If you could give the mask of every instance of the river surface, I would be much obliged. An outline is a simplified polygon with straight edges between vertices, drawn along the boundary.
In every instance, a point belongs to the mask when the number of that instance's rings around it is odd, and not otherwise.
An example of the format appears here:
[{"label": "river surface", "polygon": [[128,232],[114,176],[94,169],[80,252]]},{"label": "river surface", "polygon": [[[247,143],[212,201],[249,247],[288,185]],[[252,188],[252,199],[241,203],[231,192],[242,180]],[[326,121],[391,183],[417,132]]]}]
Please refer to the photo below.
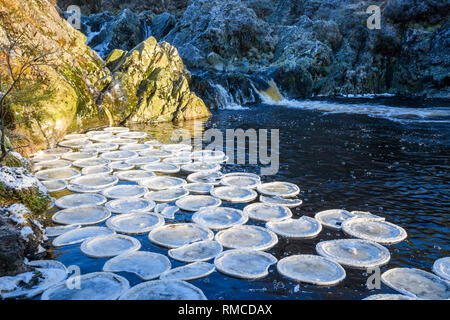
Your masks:
[{"label": "river surface", "polygon": [[[187,122],[179,125],[165,124],[154,126],[133,126],[133,130],[147,131],[151,137],[168,143],[174,130],[178,128],[185,128],[195,136],[194,142],[197,147],[208,144],[201,137],[202,129],[217,128],[225,134],[225,129],[279,129],[279,154],[280,168],[276,175],[263,177],[263,181],[287,181],[297,184],[301,190],[300,197],[304,204],[292,210],[295,218],[304,215],[312,216],[319,211],[330,209],[339,209],[369,211],[407,230],[408,238],[401,243],[387,246],[391,254],[391,261],[381,268],[381,272],[396,267],[412,267],[430,271],[433,263],[437,259],[449,255],[450,163],[450,106],[444,103],[426,106],[415,103],[384,99],[342,100],[332,102],[318,101],[293,102],[287,101],[243,107],[234,105],[227,109],[215,111],[211,118],[203,122]],[[270,269],[269,275],[262,279],[250,281],[231,278],[216,271],[208,277],[190,282],[202,290],[208,299],[361,299],[373,294],[395,292],[382,283],[380,289],[369,290],[366,285],[368,277],[365,271],[346,268],[347,278],[337,286],[321,287],[291,281],[279,275],[274,264]],[[347,238],[342,232],[324,228],[316,238],[308,240],[289,240],[279,236],[279,244],[267,251],[279,259],[294,254],[316,254],[315,246],[319,241]],[[67,266],[78,265],[83,273],[100,271],[107,259],[92,259],[82,255],[78,244],[52,250],[53,257]],[[230,164],[223,167],[222,172],[245,171],[260,174],[260,164]],[[150,242],[146,235],[136,236],[142,243],[141,250],[167,254],[167,250]],[[176,222],[190,221],[192,214],[181,211],[176,215]],[[119,273],[127,278],[132,286],[142,282],[137,276],[127,273]],[[246,204],[225,204],[224,205],[242,209]],[[170,259],[173,267],[182,266],[180,262]],[[58,197],[70,193],[66,191],[52,195]],[[251,220],[248,224],[264,225]],[[185,174],[176,174],[185,178]]]}]

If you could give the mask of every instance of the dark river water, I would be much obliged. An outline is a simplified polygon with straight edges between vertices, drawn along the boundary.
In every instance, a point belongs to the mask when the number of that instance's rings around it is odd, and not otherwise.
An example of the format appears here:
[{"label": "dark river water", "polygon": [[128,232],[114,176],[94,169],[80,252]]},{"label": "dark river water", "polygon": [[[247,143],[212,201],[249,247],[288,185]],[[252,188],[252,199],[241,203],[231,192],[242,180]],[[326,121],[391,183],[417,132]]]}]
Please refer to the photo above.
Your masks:
[{"label": "dark river water", "polygon": [[[425,106],[410,103],[376,100],[351,102],[344,100],[331,103],[320,101],[278,103],[274,105],[256,105],[245,108],[233,106],[228,110],[215,111],[213,116],[205,122],[187,122],[179,125],[165,124],[154,126],[137,126],[132,129],[146,131],[152,137],[168,143],[174,130],[180,127],[188,130],[194,134],[210,128],[217,128],[225,134],[225,129],[279,129],[279,154],[280,168],[276,175],[263,177],[263,181],[287,181],[297,184],[301,190],[299,197],[303,200],[303,205],[292,209],[294,217],[309,216],[326,209],[339,209],[368,211],[384,217],[388,221],[403,227],[408,233],[407,239],[398,244],[387,246],[391,254],[391,261],[381,268],[381,272],[396,267],[414,267],[429,271],[436,259],[449,255],[450,163],[450,109],[448,104]],[[321,287],[291,281],[279,275],[274,264],[270,269],[269,275],[262,279],[250,281],[231,278],[216,271],[207,277],[190,282],[202,290],[208,299],[361,299],[375,293],[395,293],[382,283],[380,289],[369,290],[366,285],[367,277],[366,271],[346,268],[347,278],[337,286]],[[289,240],[279,236],[279,244],[267,251],[279,259],[294,254],[316,254],[314,245],[323,240],[348,238],[344,233],[324,228],[316,238],[308,240]],[[83,273],[100,271],[107,259],[90,259],[81,253],[78,244],[53,250],[52,256],[66,265],[78,265]],[[222,172],[241,171],[260,173],[260,165],[230,165],[223,166]],[[151,243],[145,235],[137,236],[142,245],[141,250],[167,254],[167,250]],[[119,273],[127,278],[132,286],[142,282],[136,275],[125,273]],[[181,211],[176,215],[176,221],[190,221],[192,214]],[[246,204],[225,204],[224,205],[242,209]],[[207,143],[199,137],[194,141],[198,145]],[[180,262],[171,259],[173,267],[182,266]],[[250,219],[249,224],[263,225]],[[70,192],[66,192],[53,195],[59,197]]]}]

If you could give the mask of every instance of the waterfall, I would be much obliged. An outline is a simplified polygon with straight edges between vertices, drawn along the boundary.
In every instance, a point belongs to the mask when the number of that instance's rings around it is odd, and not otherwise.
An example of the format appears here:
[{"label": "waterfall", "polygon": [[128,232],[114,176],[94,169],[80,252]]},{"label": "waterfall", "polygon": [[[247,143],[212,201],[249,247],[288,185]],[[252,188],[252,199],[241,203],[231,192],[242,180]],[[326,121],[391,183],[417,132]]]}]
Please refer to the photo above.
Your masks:
[{"label": "waterfall", "polygon": [[216,92],[216,96],[215,98],[217,105],[219,109],[238,110],[248,109],[247,107],[243,107],[243,106],[235,102],[235,100],[231,94],[222,86],[220,84],[214,83],[215,84],[211,84],[214,88]]}]

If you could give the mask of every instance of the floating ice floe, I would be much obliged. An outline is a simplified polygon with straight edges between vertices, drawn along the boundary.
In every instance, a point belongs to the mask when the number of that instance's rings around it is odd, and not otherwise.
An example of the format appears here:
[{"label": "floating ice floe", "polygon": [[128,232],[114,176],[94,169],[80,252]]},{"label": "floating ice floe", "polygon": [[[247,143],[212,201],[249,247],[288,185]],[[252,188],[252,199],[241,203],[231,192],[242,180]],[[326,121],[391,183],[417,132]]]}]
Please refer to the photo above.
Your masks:
[{"label": "floating ice floe", "polygon": [[189,193],[188,191],[182,188],[170,188],[172,189],[168,189],[157,191],[152,191],[147,193],[144,197],[145,199],[154,201],[159,202],[172,202],[177,200],[188,195]]},{"label": "floating ice floe", "polygon": [[266,222],[269,221],[283,220],[291,217],[292,213],[290,209],[284,206],[279,205],[275,205],[260,203],[254,203],[246,206],[243,210],[249,217],[255,220],[264,221]]},{"label": "floating ice floe", "polygon": [[261,181],[261,178],[257,174],[244,172],[231,172],[223,175],[223,177],[243,177],[252,178]]},{"label": "floating ice floe", "polygon": [[125,132],[117,133],[117,137],[128,139],[141,139],[147,137],[147,133],[143,132],[131,131],[127,132]]},{"label": "floating ice floe", "polygon": [[232,175],[230,176],[224,176],[221,180],[221,184],[227,186],[232,186],[248,188],[253,189],[257,187],[261,182],[260,178],[258,176],[258,179],[254,177],[241,175]]},{"label": "floating ice floe", "polygon": [[187,144],[165,144],[160,147],[162,148],[160,149],[174,152],[185,151],[190,151],[192,148],[192,146]]},{"label": "floating ice floe", "polygon": [[248,215],[241,210],[227,207],[214,207],[210,208],[205,208],[198,211],[194,213],[192,217],[192,221],[198,224],[208,228],[212,230],[221,230],[229,228],[237,225],[241,225],[245,224],[248,220]]},{"label": "floating ice floe", "polygon": [[129,144],[127,145],[122,145],[120,148],[120,150],[130,151],[139,152],[144,151],[148,151],[152,150],[152,146],[145,144]]},{"label": "floating ice floe", "polygon": [[161,160],[159,158],[155,157],[150,157],[146,156],[148,157],[138,157],[133,159],[125,160],[126,163],[134,165],[136,167],[138,167],[153,163],[157,163]]},{"label": "floating ice floe", "polygon": [[125,171],[130,170],[134,168],[134,165],[126,163],[125,161],[114,161],[109,164],[109,167],[114,170]]},{"label": "floating ice floe", "polygon": [[178,280],[189,281],[199,279],[205,277],[209,275],[215,271],[215,267],[213,264],[204,262],[194,262],[183,266],[168,270],[161,274],[160,279],[163,280]]},{"label": "floating ice floe", "polygon": [[220,243],[223,247],[235,249],[260,250],[262,251],[270,249],[278,243],[278,237],[274,232],[262,227],[250,225],[241,225],[239,226],[234,226],[228,229],[220,231],[215,235],[215,240]]},{"label": "floating ice floe", "polygon": [[192,223],[179,223],[175,224],[165,225],[151,231],[148,237],[150,241],[161,246],[171,248],[176,248],[199,241],[210,240],[214,239],[214,233],[210,230],[206,228],[196,224]]},{"label": "floating ice floe", "polygon": [[113,230],[118,233],[129,234],[141,234],[149,232],[154,229],[163,225],[164,225],[164,218],[158,215],[151,213],[130,213],[116,216],[109,219],[106,222],[107,227]]},{"label": "floating ice floe", "polygon": [[119,145],[118,144],[110,143],[94,143],[82,149],[82,150],[87,152],[92,151],[100,153],[114,151],[118,149],[119,147]]},{"label": "floating ice floe", "polygon": [[208,300],[200,289],[185,281],[173,280],[154,280],[150,281],[144,282],[135,286],[130,289],[120,297],[120,300],[177,300],[175,301],[184,300]]},{"label": "floating ice floe", "polygon": [[15,298],[25,298],[29,299],[42,293],[42,292],[60,282],[65,280],[67,276],[67,270],[64,265],[56,261],[46,260],[39,261],[34,261],[27,263],[31,266],[37,268],[33,271],[27,272],[14,276],[6,276],[0,278],[0,296],[2,299]]},{"label": "floating ice floe", "polygon": [[43,185],[46,187],[49,192],[58,192],[64,190],[67,186],[67,182],[63,180],[57,179],[53,180],[46,180],[42,181]]},{"label": "floating ice floe", "polygon": [[103,206],[80,206],[66,209],[56,212],[52,217],[52,219],[55,223],[69,225],[74,224],[87,225],[91,225],[100,223],[106,220],[111,216],[111,212]]},{"label": "floating ice floe", "polygon": [[104,128],[103,131],[111,133],[120,133],[129,132],[130,130],[129,128],[125,127],[106,127],[108,128]]},{"label": "floating ice floe", "polygon": [[70,194],[60,198],[55,201],[55,204],[58,208],[65,209],[76,207],[85,206],[96,205],[100,205],[104,204],[107,200],[105,197],[99,194]]},{"label": "floating ice floe", "polygon": [[446,281],[431,273],[419,269],[411,268],[394,268],[382,273],[381,278],[382,282],[391,288],[403,294],[418,298],[418,299],[435,300],[450,299],[450,282]]},{"label": "floating ice floe", "polygon": [[31,162],[34,163],[38,164],[40,162],[56,161],[57,160],[60,158],[60,155],[56,155],[43,153],[38,153],[40,154],[37,154],[31,158]]},{"label": "floating ice floe", "polygon": [[41,296],[41,300],[116,300],[130,288],[128,280],[121,276],[108,272],[94,272],[79,276],[79,282],[80,288],[76,289],[65,282],[63,282],[46,290]]},{"label": "floating ice floe", "polygon": [[342,224],[342,230],[347,234],[353,237],[372,241],[377,242],[383,244],[392,244],[400,242],[404,240],[407,236],[406,231],[402,228],[394,224],[381,220],[375,220],[371,218],[354,218],[346,220]]},{"label": "floating ice floe", "polygon": [[200,183],[188,183],[190,184],[186,184],[183,188],[190,192],[190,193],[197,194],[204,194],[202,195],[210,194],[213,188],[213,186],[212,184]]},{"label": "floating ice floe", "polygon": [[103,267],[103,271],[108,272],[129,272],[135,274],[145,281],[156,279],[163,273],[171,269],[171,264],[168,258],[161,254],[142,251],[134,251],[117,256],[107,261]]},{"label": "floating ice floe", "polygon": [[332,210],[327,210],[319,212],[315,214],[315,219],[317,220],[324,226],[332,229],[341,230],[343,221],[356,217],[356,216],[345,210],[337,209],[330,209]]},{"label": "floating ice floe", "polygon": [[45,229],[45,235],[48,237],[56,237],[61,235],[65,233],[73,230],[78,229],[82,226],[80,225],[63,225],[59,226],[47,227]]},{"label": "floating ice floe", "polygon": [[183,165],[190,164],[192,161],[190,157],[184,157],[174,156],[172,157],[168,157],[162,160],[165,163],[173,164],[178,165]]},{"label": "floating ice floe", "polygon": [[146,194],[147,193],[147,189],[141,186],[135,185],[118,185],[106,189],[102,191],[102,194],[106,197],[112,199],[135,198],[139,198]]},{"label": "floating ice floe", "polygon": [[70,184],[68,185],[68,189],[73,192],[77,192],[94,193],[99,192],[105,189],[113,186],[117,184],[119,180],[116,176],[102,173],[98,174],[93,174],[80,176],[70,180]]},{"label": "floating ice floe", "polygon": [[266,228],[272,231],[281,236],[297,239],[308,239],[316,237],[322,230],[322,225],[315,219],[307,216],[303,216],[298,219],[287,219],[279,221],[270,221],[266,223]]},{"label": "floating ice floe", "polygon": [[97,227],[93,226],[91,227],[77,228],[73,230],[65,232],[53,240],[52,245],[56,247],[75,244],[80,243],[90,238],[106,235],[110,235],[116,233],[108,228],[104,227]]},{"label": "floating ice floe", "polygon": [[281,205],[286,207],[291,208],[299,206],[303,203],[303,201],[299,199],[295,199],[285,198],[277,196],[270,196],[260,195],[260,201],[263,203],[271,204],[276,205]]},{"label": "floating ice floe", "polygon": [[137,251],[141,248],[141,243],[136,238],[124,235],[118,234],[114,234],[110,235],[99,236],[87,239],[81,244],[80,249],[82,253],[89,257],[94,258],[107,258],[112,257],[131,252]]},{"label": "floating ice floe", "polygon": [[243,203],[250,202],[257,198],[257,194],[254,190],[247,188],[231,186],[226,186],[222,187],[216,187],[211,191],[211,195],[220,199],[224,201],[235,203]]},{"label": "floating ice floe", "polygon": [[221,205],[221,200],[217,198],[211,196],[201,195],[188,195],[179,199],[175,202],[176,206],[183,210],[193,212],[197,211],[203,208],[217,207]]},{"label": "floating ice floe", "polygon": [[268,270],[271,265],[277,263],[277,259],[271,254],[264,252],[252,250],[227,250],[217,256],[214,261],[215,266],[218,271],[222,273],[233,277],[245,279],[259,279],[268,275]]},{"label": "floating ice floe", "polygon": [[83,175],[96,174],[109,174],[113,172],[113,169],[108,165],[102,165],[98,166],[94,166],[88,167],[83,168],[81,172],[82,172]]},{"label": "floating ice floe", "polygon": [[161,159],[173,156],[174,155],[173,152],[156,149],[150,149],[152,150],[147,150],[139,151],[140,156],[141,156],[157,157]]},{"label": "floating ice floe", "polygon": [[69,140],[80,139],[84,139],[88,138],[86,134],[74,133],[70,134],[68,134],[64,136],[64,140]]},{"label": "floating ice floe", "polygon": [[107,152],[100,155],[101,158],[112,161],[124,161],[136,158],[138,157],[138,154],[136,152],[130,151],[113,151],[111,152]]},{"label": "floating ice floe", "polygon": [[97,166],[108,165],[110,161],[105,159],[98,158],[95,158],[91,159],[87,159],[77,160],[73,162],[73,166],[79,168],[83,168]]},{"label": "floating ice floe", "polygon": [[38,157],[42,155],[59,156],[60,156],[65,153],[71,152],[71,148],[60,147],[56,147],[54,148],[48,149],[40,151],[35,155]]},{"label": "floating ice floe", "polygon": [[175,213],[176,213],[180,210],[178,207],[169,205],[170,204],[165,203],[161,203],[156,205],[154,210],[156,214],[160,215],[166,219],[171,219],[171,220],[175,219]]},{"label": "floating ice floe", "polygon": [[372,295],[365,298],[362,300],[416,300],[415,298],[410,296],[398,294],[374,294],[376,295]]},{"label": "floating ice floe", "polygon": [[92,142],[87,139],[73,139],[71,140],[67,140],[59,142],[58,145],[61,147],[66,147],[74,149],[78,149],[92,144]]},{"label": "floating ice floe", "polygon": [[295,196],[300,193],[300,190],[298,186],[292,183],[284,182],[271,182],[267,183],[264,183],[257,186],[257,188],[258,192],[264,195],[269,196],[291,197]]},{"label": "floating ice floe", "polygon": [[375,220],[385,220],[385,218],[383,217],[378,216],[373,214],[369,212],[361,211],[351,211],[350,213],[354,215],[359,218],[369,218]]},{"label": "floating ice floe", "polygon": [[206,261],[210,260],[214,258],[224,250],[221,244],[215,241],[211,240],[204,240],[185,245],[168,251],[168,255],[172,258],[179,261],[188,263],[195,262]]},{"label": "floating ice floe", "polygon": [[343,280],[346,276],[345,270],[336,262],[330,259],[315,255],[293,255],[279,260],[277,264],[277,269],[280,274],[292,280],[318,285],[327,286],[335,285]]},{"label": "floating ice floe", "polygon": [[118,177],[120,180],[127,181],[137,182],[142,180],[148,178],[155,176],[155,174],[151,172],[142,170],[130,170],[126,171],[122,171],[114,173],[114,175]]},{"label": "floating ice floe", "polygon": [[144,142],[144,144],[149,145],[153,147],[161,147],[162,145],[162,143],[157,140],[153,139],[154,140],[149,140]]},{"label": "floating ice floe", "polygon": [[107,144],[114,143],[109,141],[113,140],[116,140],[120,138],[116,138],[112,133],[108,133],[104,132],[103,134],[99,134],[91,137],[89,137],[89,139],[96,142],[97,143],[109,143]]},{"label": "floating ice floe", "polygon": [[106,203],[105,207],[113,213],[119,214],[138,213],[142,213],[149,212],[154,209],[155,205],[155,201],[138,198],[132,198],[130,199],[126,198],[124,199],[120,199],[112,200]]},{"label": "floating ice floe", "polygon": [[70,161],[64,160],[51,160],[47,161],[41,161],[37,162],[33,168],[35,170],[51,169],[58,168],[69,168],[73,165],[72,164]]},{"label": "floating ice floe", "polygon": [[380,266],[387,264],[390,259],[390,254],[387,248],[375,242],[359,239],[340,239],[338,240],[334,240],[319,242],[316,246],[316,250],[319,255],[332,259],[344,266],[356,268],[370,268]]},{"label": "floating ice floe", "polygon": [[175,177],[165,176],[153,176],[155,177],[148,178],[143,180],[139,182],[140,185],[148,188],[151,190],[157,190],[155,191],[173,188],[178,188],[183,186],[188,183],[183,179]]},{"label": "floating ice floe", "polygon": [[213,172],[221,170],[221,166],[217,164],[204,162],[194,162],[192,163],[185,164],[181,166],[181,170],[188,173],[203,172]]},{"label": "floating ice floe", "polygon": [[445,280],[450,281],[450,257],[445,257],[440,259],[439,259],[434,262],[432,269],[433,272],[440,277]]},{"label": "floating ice floe", "polygon": [[146,171],[153,172],[166,173],[170,174],[172,173],[176,173],[180,171],[180,167],[177,165],[168,163],[160,162],[156,162],[158,163],[153,163],[142,166],[141,168]]},{"label": "floating ice floe", "polygon": [[187,180],[190,182],[195,183],[206,183],[215,185],[219,185],[220,181],[223,176],[220,172],[206,172],[208,173],[202,172],[197,172],[191,174],[187,176]]},{"label": "floating ice floe", "polygon": [[35,173],[36,178],[40,180],[68,180],[72,179],[81,175],[82,174],[78,171],[72,168],[59,168],[55,169],[48,169],[39,171]]},{"label": "floating ice floe", "polygon": [[62,155],[62,158],[66,160],[72,161],[85,160],[89,160],[96,159],[97,157],[97,152],[89,151],[91,152],[82,151],[78,151],[80,152],[70,152]]}]

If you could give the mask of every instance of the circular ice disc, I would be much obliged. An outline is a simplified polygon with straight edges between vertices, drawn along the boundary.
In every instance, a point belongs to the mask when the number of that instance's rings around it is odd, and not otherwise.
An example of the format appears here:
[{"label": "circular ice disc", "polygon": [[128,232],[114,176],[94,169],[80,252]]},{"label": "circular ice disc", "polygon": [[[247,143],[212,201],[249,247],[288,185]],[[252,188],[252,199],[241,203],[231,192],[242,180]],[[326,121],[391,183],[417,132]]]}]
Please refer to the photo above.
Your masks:
[{"label": "circular ice disc", "polygon": [[188,191],[182,188],[173,188],[169,189],[157,191],[154,191],[150,192],[145,195],[145,199],[158,202],[172,202],[177,200],[188,195],[189,193]]},{"label": "circular ice disc", "polygon": [[54,161],[58,160],[60,157],[59,153],[58,155],[56,155],[43,153],[39,153],[32,157],[31,160],[33,163],[37,163],[38,164],[40,162]]},{"label": "circular ice disc", "polygon": [[129,128],[125,127],[106,127],[108,128],[104,128],[103,131],[111,133],[120,133],[129,132],[130,130]]},{"label": "circular ice disc", "polygon": [[165,176],[153,176],[155,177],[148,178],[143,180],[139,182],[142,186],[146,187],[152,190],[161,190],[173,188],[178,188],[183,186],[188,183],[183,179],[175,177]]},{"label": "circular ice disc", "polygon": [[121,161],[114,161],[109,164],[109,167],[114,170],[118,170],[122,171],[131,170],[134,168],[134,165],[126,163],[127,162]]},{"label": "circular ice disc", "polygon": [[152,150],[147,150],[139,151],[139,154],[142,156],[157,157],[161,159],[173,156],[174,154],[173,152],[156,149],[150,149]]},{"label": "circular ice disc", "polygon": [[215,240],[220,243],[223,247],[235,249],[262,250],[267,250],[278,244],[278,237],[274,232],[262,227],[250,225],[242,225],[238,226],[235,226],[225,230],[220,231],[215,235]]},{"label": "circular ice disc", "polygon": [[227,186],[232,186],[248,188],[254,189],[255,188],[260,184],[260,180],[259,178],[257,179],[253,177],[240,175],[233,175],[231,176],[224,176],[221,180],[221,184]]},{"label": "circular ice disc", "polygon": [[102,165],[98,166],[86,167],[82,169],[82,173],[83,175],[96,174],[107,174],[112,173],[113,170],[108,166]]},{"label": "circular ice disc", "polygon": [[257,189],[261,194],[269,196],[292,197],[298,194],[299,194],[300,190],[298,186],[292,183],[284,182],[271,182],[269,183],[264,183],[257,186]]},{"label": "circular ice disc", "polygon": [[411,268],[394,268],[385,272],[380,276],[383,283],[400,293],[427,300],[435,300],[450,299],[450,282],[443,280],[432,273],[427,272],[419,269]]},{"label": "circular ice disc", "polygon": [[232,172],[230,173],[224,174],[223,177],[246,177],[255,179],[261,181],[261,178],[257,174],[244,172]]},{"label": "circular ice disc", "polygon": [[201,151],[196,151],[192,152],[191,156],[193,160],[197,161],[208,162],[222,161],[226,156],[224,152],[223,151],[205,150],[199,150]]},{"label": "circular ice disc", "polygon": [[106,220],[111,216],[111,212],[102,206],[80,206],[82,207],[77,207],[65,209],[57,212],[52,216],[52,220],[56,223],[63,224],[71,224],[90,225],[97,224]]},{"label": "circular ice disc", "polygon": [[72,161],[95,159],[97,158],[97,152],[91,152],[82,151],[78,152],[70,152],[62,155],[62,158],[67,160]]},{"label": "circular ice disc", "polygon": [[316,213],[315,218],[317,220],[324,226],[333,229],[339,230],[342,228],[342,224],[345,220],[356,217],[356,216],[345,210],[337,209],[330,209],[332,210],[327,210]]},{"label": "circular ice disc", "polygon": [[261,203],[253,203],[245,207],[243,211],[251,218],[255,220],[263,221],[267,222],[268,221],[283,220],[291,217],[292,213],[290,209],[286,207],[279,205],[273,205]]},{"label": "circular ice disc", "polygon": [[115,300],[129,289],[129,282],[125,278],[115,274],[107,272],[95,272],[86,274],[80,276],[79,280],[80,288],[76,289],[67,286],[66,282],[62,282],[46,290],[42,295],[41,300]]},{"label": "circular ice disc", "polygon": [[183,210],[192,212],[197,211],[203,208],[216,207],[221,205],[220,199],[211,196],[197,195],[189,195],[175,201],[176,206]]},{"label": "circular ice disc", "polygon": [[64,139],[67,140],[79,139],[83,139],[87,138],[86,134],[74,133],[70,134],[68,134],[64,136]]},{"label": "circular ice disc", "polygon": [[[116,140],[121,138],[116,138],[112,133],[108,133],[104,132],[103,134],[99,134],[88,138],[91,139],[89,140],[95,141],[98,143],[114,143],[110,141]],[[89,147],[88,145],[87,147]]]},{"label": "circular ice disc", "polygon": [[45,230],[45,235],[48,237],[54,237],[59,236],[67,232],[77,229],[81,227],[80,225],[61,225],[63,226],[46,227]]},{"label": "circular ice disc", "polygon": [[48,149],[40,151],[36,154],[37,156],[44,155],[60,156],[61,155],[68,152],[72,152],[70,148],[60,147],[56,147],[54,148]]},{"label": "circular ice disc", "polygon": [[450,281],[450,257],[446,257],[439,259],[434,262],[432,269],[434,273],[445,280]]},{"label": "circular ice disc", "polygon": [[219,185],[221,179],[223,175],[219,172],[197,172],[191,174],[187,176],[187,180],[190,182],[197,183],[206,183],[215,185]]},{"label": "circular ice disc", "polygon": [[406,231],[402,228],[394,224],[385,221],[379,220],[375,220],[368,218],[353,218],[347,220],[342,223],[342,230],[347,234],[353,237],[372,241],[377,242],[383,244],[392,244],[400,242],[404,240],[407,236]]},{"label": "circular ice disc", "polygon": [[295,199],[285,198],[277,196],[270,196],[260,195],[260,200],[263,204],[264,203],[276,205],[281,205],[286,207],[291,208],[299,206],[303,203],[303,201],[299,199]]},{"label": "circular ice disc", "polygon": [[185,151],[190,151],[192,148],[192,146],[187,144],[165,144],[160,147],[162,148],[160,149],[174,152]]},{"label": "circular ice disc", "polygon": [[216,187],[211,191],[211,195],[212,195],[224,201],[235,203],[244,203],[253,201],[257,197],[257,193],[252,189],[232,186],[226,186],[224,187]]},{"label": "circular ice disc", "polygon": [[96,174],[84,175],[70,180],[70,185],[75,187],[79,187],[80,190],[86,190],[86,192],[92,191],[90,192],[100,191],[103,189],[110,187],[118,183],[119,179],[113,175],[106,174],[100,173],[102,174]]},{"label": "circular ice disc", "polygon": [[168,255],[172,258],[179,261],[188,263],[192,262],[207,261],[214,258],[223,251],[222,245],[216,241],[210,240],[204,240],[206,241],[193,242],[195,243],[185,245],[168,251]]},{"label": "circular ice disc", "polygon": [[66,147],[76,149],[78,149],[89,145],[93,143],[87,139],[73,139],[71,140],[67,140],[59,142],[58,145],[61,147]]},{"label": "circular ice disc", "polygon": [[211,208],[205,208],[198,211],[192,216],[192,221],[198,224],[208,228],[212,230],[220,230],[232,227],[232,226],[241,225],[245,224],[248,220],[248,215],[241,210],[227,207],[213,207]]},{"label": "circular ice disc", "polygon": [[165,280],[180,280],[189,281],[199,279],[205,277],[209,275],[215,271],[215,266],[212,264],[204,262],[195,262],[190,264],[175,268],[167,271],[160,275],[160,279]]},{"label": "circular ice disc", "polygon": [[345,270],[337,263],[327,258],[315,255],[293,255],[279,260],[277,264],[277,269],[280,274],[292,280],[318,285],[329,286],[334,285],[342,281],[346,276]]},{"label": "circular ice disc", "polygon": [[143,132],[130,131],[128,132],[122,132],[117,134],[118,137],[128,139],[139,139],[147,137],[147,133]]},{"label": "circular ice disc", "polygon": [[67,182],[63,180],[56,179],[54,180],[46,180],[42,181],[43,185],[46,187],[49,192],[56,192],[64,190],[67,186]]},{"label": "circular ice disc", "polygon": [[175,206],[168,205],[167,203],[161,203],[155,206],[155,213],[157,213],[162,216],[166,219],[175,219],[175,212],[176,214],[179,210],[179,208]]},{"label": "circular ice disc", "polygon": [[138,154],[136,152],[130,151],[113,151],[111,152],[107,152],[100,155],[101,158],[112,161],[124,161],[136,158],[138,157]]},{"label": "circular ice disc", "polygon": [[75,167],[82,168],[91,167],[95,166],[108,165],[110,161],[108,160],[103,159],[99,158],[95,158],[91,159],[87,159],[77,160],[73,162],[73,166]]},{"label": "circular ice disc", "polygon": [[134,198],[128,199],[127,197],[123,199],[118,199],[110,201],[105,204],[105,207],[113,213],[119,214],[138,213],[142,213],[149,212],[154,209],[155,205],[156,205],[154,201],[138,198]]},{"label": "circular ice disc", "polygon": [[399,294],[374,294],[376,295],[372,295],[365,298],[362,300],[416,300],[416,299],[410,296],[403,295]]},{"label": "circular ice disc", "polygon": [[104,258],[113,257],[118,255],[140,250],[141,245],[139,240],[129,236],[116,234],[110,235],[100,236],[88,239],[83,242],[80,247],[81,252],[87,256],[93,258]]},{"label": "circular ice disc", "polygon": [[155,174],[151,172],[142,170],[127,170],[129,171],[124,171],[116,172],[115,175],[116,176],[121,180],[128,181],[137,182],[142,180],[148,178],[155,176]]},{"label": "circular ice disc", "polygon": [[268,275],[268,268],[277,262],[277,259],[271,254],[259,251],[251,250],[227,250],[217,256],[214,261],[215,266],[218,271],[222,273],[233,277],[245,279],[257,279],[262,278]]},{"label": "circular ice disc", "polygon": [[390,254],[387,248],[377,243],[370,241],[358,239],[340,239],[338,240],[334,240],[319,242],[316,246],[316,251],[320,255],[333,260],[344,266],[356,268],[368,268],[385,265],[390,259]]},{"label": "circular ice disc", "polygon": [[142,251],[134,251],[136,252],[131,252],[117,256],[107,261],[103,267],[103,271],[112,272],[129,272],[135,274],[145,281],[151,280],[159,277],[164,272],[171,268],[171,264],[168,258],[161,254]]},{"label": "circular ice disc", "polygon": [[160,161],[159,158],[155,157],[137,157],[137,158],[126,160],[125,161],[126,163],[134,165],[136,167],[138,167],[143,166],[148,164],[157,163]]},{"label": "circular ice disc", "polygon": [[144,187],[136,185],[119,185],[117,186],[111,187],[102,191],[102,194],[106,197],[112,199],[134,198],[138,198],[141,197],[147,193],[147,191]]},{"label": "circular ice disc", "polygon": [[287,219],[279,221],[270,221],[266,223],[266,227],[274,232],[279,235],[290,238],[303,239],[307,239],[316,237],[322,230],[322,225],[315,219],[307,216],[303,216],[298,219]]},{"label": "circular ice disc", "polygon": [[192,161],[190,157],[184,157],[175,156],[171,157],[168,157],[162,160],[165,163],[173,164],[183,166],[181,165],[185,165],[191,163]]},{"label": "circular ice disc", "polygon": [[200,289],[187,282],[176,280],[154,280],[150,281],[144,282],[133,287],[120,297],[120,300],[173,300],[177,301],[184,300],[208,300]]},{"label": "circular ice disc", "polygon": [[154,147],[159,147],[163,144],[157,140],[153,139],[154,140],[149,140],[144,142],[144,144],[150,145]]},{"label": "circular ice disc", "polygon": [[[99,236],[115,234],[113,233],[115,232],[105,227],[98,227],[92,226],[94,227],[89,227],[77,228],[73,230],[65,232],[57,237],[53,240],[52,245],[56,247],[75,244],[80,243],[90,238]],[[73,226],[68,226],[71,227]]]},{"label": "circular ice disc", "polygon": [[128,214],[124,214],[113,217],[106,221],[106,226],[118,233],[131,234],[141,234],[149,232],[154,229],[163,225],[164,225],[164,218],[155,214],[149,213],[132,213]]},{"label": "circular ice disc", "polygon": [[200,183],[190,183],[186,185],[183,188],[194,194],[204,194],[202,195],[210,194],[213,188],[213,186],[212,184]]},{"label": "circular ice disc", "polygon": [[90,138],[94,137],[98,135],[102,135],[105,134],[105,131],[99,130],[93,130],[86,132],[86,136]]},{"label": "circular ice disc", "polygon": [[49,169],[36,172],[35,175],[39,180],[68,180],[72,179],[81,175],[82,174],[78,171],[72,168],[58,168],[56,169]]},{"label": "circular ice disc", "polygon": [[180,171],[180,167],[178,165],[167,163],[162,162],[158,162],[156,163],[152,163],[142,166],[142,169],[146,171],[152,172],[169,173],[176,173]]},{"label": "circular ice disc", "polygon": [[213,239],[214,235],[212,231],[196,224],[190,223],[180,223],[176,224],[165,225],[151,231],[148,236],[150,241],[159,245],[170,248],[176,248],[199,241],[209,240]]},{"label": "circular ice disc", "polygon": [[65,209],[70,208],[84,206],[101,205],[105,203],[107,199],[103,196],[98,194],[70,194],[60,198],[55,201],[55,205],[59,208]]},{"label": "circular ice disc", "polygon": [[84,148],[83,147],[83,151],[88,151],[103,152],[107,152],[116,150],[120,147],[119,146],[118,144],[110,143],[94,143]]},{"label": "circular ice disc", "polygon": [[385,218],[383,217],[378,216],[373,214],[369,212],[361,211],[351,211],[350,213],[354,215],[359,218],[369,218],[375,220],[385,220]]},{"label": "circular ice disc", "polygon": [[221,169],[221,166],[217,164],[201,162],[195,162],[191,163],[185,164],[181,166],[181,170],[188,173],[201,172],[213,172],[217,171]]},{"label": "circular ice disc", "polygon": [[48,161],[40,161],[36,163],[33,169],[36,170],[50,169],[59,168],[70,168],[72,165],[73,164],[69,161],[65,160],[52,160]]},{"label": "circular ice disc", "polygon": [[120,148],[120,150],[133,151],[135,152],[148,151],[152,150],[152,146],[144,144],[130,144],[126,145],[122,145]]}]

